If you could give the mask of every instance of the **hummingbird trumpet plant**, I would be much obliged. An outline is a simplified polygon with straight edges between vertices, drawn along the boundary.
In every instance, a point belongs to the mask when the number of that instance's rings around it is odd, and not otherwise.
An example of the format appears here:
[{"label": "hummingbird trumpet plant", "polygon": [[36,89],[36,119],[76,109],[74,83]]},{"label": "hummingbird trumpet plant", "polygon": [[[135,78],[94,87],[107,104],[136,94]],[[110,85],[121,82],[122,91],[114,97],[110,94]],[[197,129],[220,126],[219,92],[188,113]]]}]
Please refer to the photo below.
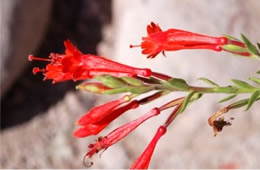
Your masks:
[{"label": "hummingbird trumpet plant", "polygon": [[[29,61],[41,61],[49,63],[42,69],[36,67],[32,70],[34,74],[41,72],[44,76],[44,80],[52,80],[52,83],[56,83],[71,80],[75,81],[82,80],[94,80],[91,82],[85,82],[76,86],[76,89],[92,93],[112,95],[115,94],[124,94],[123,96],[112,101],[93,108],[83,115],[75,124],[80,127],[74,131],[74,137],[81,138],[87,137],[93,135],[98,135],[117,118],[124,115],[130,110],[138,111],[137,109],[143,105],[151,105],[151,109],[143,115],[120,126],[106,135],[99,136],[93,144],[89,144],[84,159],[90,160],[92,166],[92,157],[102,150],[105,150],[123,139],[137,128],[150,119],[155,119],[157,115],[162,114],[166,110],[172,110],[171,113],[158,128],[154,136],[143,152],[131,166],[129,164],[130,169],[147,169],[156,146],[163,135],[165,135],[169,126],[179,114],[184,112],[188,106],[208,94],[226,94],[227,96],[218,102],[227,102],[231,99],[234,99],[241,94],[248,94],[249,97],[235,101],[212,115],[208,120],[209,125],[213,128],[214,137],[227,126],[231,126],[231,122],[224,119],[223,115],[228,113],[229,110],[236,109],[243,107],[248,110],[257,102],[260,100],[260,71],[257,72],[258,76],[248,78],[254,84],[241,80],[233,79],[231,84],[227,86],[222,86],[204,77],[198,79],[207,84],[207,87],[200,87],[189,84],[183,79],[170,76],[162,73],[156,72],[149,68],[138,68],[126,65],[103,57],[90,54],[84,54],[77,49],[69,40],[64,41],[65,49],[65,54],[51,53],[49,58],[39,58],[29,54]],[[143,55],[147,55],[147,58],[154,58],[160,53],[164,54],[167,51],[203,49],[217,51],[225,51],[238,56],[256,59],[260,59],[260,44],[254,45],[242,34],[242,40],[226,35],[215,37],[173,28],[163,31],[158,25],[153,22],[147,26],[147,36],[143,37],[140,45],[132,45],[129,47],[141,47]],[[186,92],[186,95],[171,100],[160,106],[153,106],[152,102],[161,99],[165,96],[176,91]]]}]

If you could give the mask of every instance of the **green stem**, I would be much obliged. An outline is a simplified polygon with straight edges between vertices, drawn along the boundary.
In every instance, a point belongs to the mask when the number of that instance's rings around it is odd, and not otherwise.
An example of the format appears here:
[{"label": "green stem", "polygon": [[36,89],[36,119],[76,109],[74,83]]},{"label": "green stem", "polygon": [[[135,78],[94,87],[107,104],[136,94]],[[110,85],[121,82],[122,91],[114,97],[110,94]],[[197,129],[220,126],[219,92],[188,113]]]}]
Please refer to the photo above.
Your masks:
[{"label": "green stem", "polygon": [[189,91],[194,91],[202,93],[218,93],[233,94],[248,93],[252,93],[256,91],[256,90],[260,90],[260,88],[246,88],[230,87],[211,87],[213,88],[207,87],[200,87],[190,86]]},{"label": "green stem", "polygon": [[256,91],[256,90],[260,90],[260,88],[255,88],[257,87],[251,88],[244,88],[228,86],[229,87],[203,87],[189,86],[189,88],[187,89],[177,89],[172,87],[172,86],[165,84],[156,84],[152,86],[154,86],[154,89],[159,90],[176,91],[189,92],[194,91],[198,93],[216,93],[233,94],[248,93],[252,93]]}]

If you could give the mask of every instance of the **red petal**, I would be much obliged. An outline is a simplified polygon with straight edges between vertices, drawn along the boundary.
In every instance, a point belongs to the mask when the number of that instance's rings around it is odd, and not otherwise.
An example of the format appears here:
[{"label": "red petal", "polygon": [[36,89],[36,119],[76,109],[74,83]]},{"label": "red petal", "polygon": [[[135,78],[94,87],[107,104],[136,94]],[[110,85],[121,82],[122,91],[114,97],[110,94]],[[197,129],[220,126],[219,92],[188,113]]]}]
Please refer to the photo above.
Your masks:
[{"label": "red petal", "polygon": [[120,105],[124,103],[129,101],[129,96],[125,96],[121,98],[107,103],[96,107],[92,109],[82,117],[80,119],[77,123],[78,125],[83,126],[87,126],[89,124],[97,122],[101,120],[107,116],[107,115],[111,113],[111,111]]},{"label": "red petal", "polygon": [[166,133],[166,128],[164,126],[160,126],[157,131],[154,137],[150,143],[146,148],[142,154],[134,163],[130,168],[131,169],[147,169],[149,165],[153,152],[157,143],[161,137],[162,136]]},{"label": "red petal", "polygon": [[153,34],[151,33],[161,32],[162,32],[162,31],[158,24],[156,24],[153,22],[151,22],[151,24],[147,26],[147,31],[148,35]]}]

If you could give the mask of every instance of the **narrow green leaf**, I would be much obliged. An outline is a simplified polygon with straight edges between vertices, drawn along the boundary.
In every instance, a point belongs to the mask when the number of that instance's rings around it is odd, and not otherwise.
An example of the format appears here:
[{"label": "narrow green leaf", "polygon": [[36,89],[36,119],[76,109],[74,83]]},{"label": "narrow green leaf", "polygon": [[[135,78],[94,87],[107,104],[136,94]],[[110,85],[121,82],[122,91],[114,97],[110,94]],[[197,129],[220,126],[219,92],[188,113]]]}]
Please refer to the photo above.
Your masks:
[{"label": "narrow green leaf", "polygon": [[236,45],[230,44],[226,44],[228,45],[223,45],[221,46],[224,50],[234,52],[240,53],[243,52],[247,52],[247,49],[243,47]]},{"label": "narrow green leaf", "polygon": [[260,74],[260,70],[259,70],[255,73]]},{"label": "narrow green leaf", "polygon": [[209,85],[213,86],[214,87],[219,87],[219,85],[212,81],[206,78],[202,77],[197,79],[197,80],[201,80]]},{"label": "narrow green leaf", "polygon": [[129,77],[120,77],[120,79],[121,79],[130,85],[135,86],[142,86],[143,84],[143,82],[142,81],[135,78]]},{"label": "narrow green leaf", "polygon": [[153,88],[152,86],[143,86],[141,87],[130,87],[129,86],[128,91],[134,94],[140,94],[148,92],[154,89]]},{"label": "narrow green leaf", "polygon": [[249,77],[249,81],[250,80],[258,84],[260,84],[260,79],[255,77]]},{"label": "narrow green leaf", "polygon": [[224,98],[217,102],[220,103],[225,102],[232,99],[238,95],[230,95]]},{"label": "narrow green leaf", "polygon": [[112,88],[120,88],[127,85],[126,82],[125,82],[118,78],[110,75],[98,75],[100,76],[96,76],[93,78],[100,81],[106,86]]},{"label": "narrow green leaf", "polygon": [[[244,106],[248,104],[250,99],[251,98],[247,99],[243,99],[234,103],[229,105],[228,107],[231,109],[236,109]],[[260,100],[260,97],[257,97],[255,101],[256,101]]]},{"label": "narrow green leaf", "polygon": [[110,95],[122,93],[128,92],[128,87],[126,86],[127,87],[123,87],[110,90],[105,91],[103,94],[107,94]]},{"label": "narrow green leaf", "polygon": [[167,81],[172,87],[173,87],[179,90],[188,90],[189,89],[189,85],[187,84],[185,80],[176,78],[173,78]]},{"label": "narrow green leaf", "polygon": [[201,93],[195,93],[192,97],[190,101],[190,103],[197,100],[202,97],[203,94]]},{"label": "narrow green leaf", "polygon": [[223,34],[223,36],[231,40],[240,41],[240,40],[234,37],[229,35]]},{"label": "narrow green leaf", "polygon": [[241,37],[247,48],[251,53],[259,56],[260,54],[256,47],[247,39],[247,37],[242,34],[241,33]]},{"label": "narrow green leaf", "polygon": [[189,93],[184,100],[180,109],[179,113],[182,113],[186,108],[190,101],[190,100],[194,94],[196,92],[194,91],[193,91]]},{"label": "narrow green leaf", "polygon": [[153,88],[152,86],[133,87],[131,86],[125,86],[123,87],[114,89],[105,91],[104,94],[116,94],[128,92],[135,94],[140,94],[148,92],[154,89]]},{"label": "narrow green leaf", "polygon": [[234,103],[229,105],[230,110],[231,109],[234,109],[242,107],[248,104],[248,100],[250,99],[243,99],[241,100],[240,100]]},{"label": "narrow green leaf", "polygon": [[231,80],[231,81],[238,86],[244,88],[250,89],[254,88],[254,87],[246,82],[240,80],[234,79]]},{"label": "narrow green leaf", "polygon": [[248,102],[247,107],[245,110],[246,111],[250,109],[250,108],[257,99],[260,94],[260,90],[258,90],[254,92],[250,98]]}]

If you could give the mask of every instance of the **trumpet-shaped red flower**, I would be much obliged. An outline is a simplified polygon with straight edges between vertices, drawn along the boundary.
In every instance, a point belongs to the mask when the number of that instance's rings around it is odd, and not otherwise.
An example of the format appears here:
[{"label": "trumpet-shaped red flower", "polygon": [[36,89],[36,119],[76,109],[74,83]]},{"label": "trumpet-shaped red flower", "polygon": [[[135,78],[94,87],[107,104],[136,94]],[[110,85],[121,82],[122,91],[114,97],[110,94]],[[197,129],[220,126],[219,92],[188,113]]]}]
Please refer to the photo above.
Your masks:
[{"label": "trumpet-shaped red flower", "polygon": [[96,135],[109,125],[110,123],[125,112],[131,109],[134,109],[138,107],[139,105],[138,101],[136,100],[134,100],[127,104],[112,111],[105,117],[99,121],[94,123],[88,124],[87,125],[80,128],[74,132],[74,136],[77,137],[86,137],[92,135]]},{"label": "trumpet-shaped red flower", "polygon": [[107,136],[99,138],[99,140],[94,144],[90,144],[89,146],[89,150],[86,155],[86,156],[90,158],[96,153],[103,149],[107,149],[110,146],[114,144],[126,136],[131,132],[134,130],[141,124],[148,119],[159,114],[160,112],[161,111],[157,108],[154,108],[149,112],[138,118],[126,124],[119,127],[107,135]]},{"label": "trumpet-shaped red flower", "polygon": [[[130,102],[123,106],[117,108],[109,104],[109,108],[105,107],[107,105],[106,104],[102,106],[95,108],[97,109],[96,112],[101,114],[105,114],[107,116],[105,116],[100,120],[93,123],[88,123],[88,125],[84,119],[89,119],[86,115],[80,118],[84,120],[78,122],[79,125],[83,126],[75,131],[74,134],[75,137],[86,137],[90,135],[95,135],[102,131],[105,127],[106,127],[115,119],[127,111],[131,109],[135,109],[136,108],[140,105],[156,99],[157,98],[159,98],[163,93],[164,92],[160,91],[139,100],[135,100]],[[103,111],[105,112],[101,111],[105,108],[108,110]],[[92,112],[91,110],[88,114],[91,112]],[[91,121],[86,121],[89,122]],[[112,111],[111,109],[112,107]]]},{"label": "trumpet-shaped red flower", "polygon": [[227,38],[225,37],[213,37],[190,32],[182,30],[174,29],[170,29],[166,31],[162,31],[160,27],[154,23],[152,21],[151,24],[147,26],[147,30],[148,36],[142,38],[143,42],[142,41],[141,45],[130,45],[131,49],[133,47],[138,47],[140,46],[142,49],[142,53],[148,55],[147,58],[153,58],[158,54],[161,52],[164,54],[164,51],[173,51],[187,49],[208,49],[217,51],[221,51],[222,50],[221,45],[225,45],[227,42]]},{"label": "trumpet-shaped red flower", "polygon": [[75,47],[72,44],[69,40],[63,41],[66,48],[65,54],[57,54],[51,53],[48,59],[41,58],[35,57],[31,55],[27,58],[31,61],[34,60],[46,61],[50,62],[45,69],[41,69],[37,67],[33,68],[33,73],[35,74],[42,71],[45,77],[44,80],[49,79],[53,80],[53,83],[60,82],[68,80],[74,80],[74,81],[91,78],[95,76],[95,75],[108,74],[116,76],[122,76],[122,75],[131,77],[136,75],[140,75],[148,78],[151,74],[151,69],[145,69],[137,68],[118,63],[111,60],[106,59],[106,58],[93,55],[89,54],[83,54]]},{"label": "trumpet-shaped red flower", "polygon": [[131,99],[131,97],[127,95],[118,99],[104,104],[96,107],[92,109],[78,120],[77,125],[82,126],[87,126],[90,124],[92,124],[100,121],[110,114],[113,110],[122,104],[130,101]]},{"label": "trumpet-shaped red flower", "polygon": [[157,131],[154,137],[150,143],[142,154],[134,163],[130,168],[131,169],[147,169],[149,165],[152,155],[156,145],[159,140],[166,132],[167,131],[165,127],[164,126],[160,126]]}]

